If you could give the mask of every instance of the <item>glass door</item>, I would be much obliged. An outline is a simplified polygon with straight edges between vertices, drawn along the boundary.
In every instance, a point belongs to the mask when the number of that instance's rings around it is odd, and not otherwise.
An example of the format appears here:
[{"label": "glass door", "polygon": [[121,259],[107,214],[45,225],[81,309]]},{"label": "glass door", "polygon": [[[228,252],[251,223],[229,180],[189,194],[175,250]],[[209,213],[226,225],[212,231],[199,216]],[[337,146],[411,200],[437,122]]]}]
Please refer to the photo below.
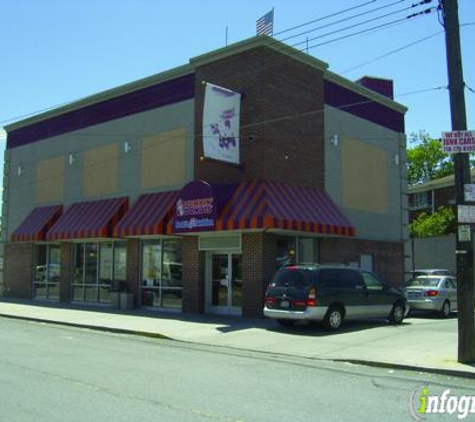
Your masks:
[{"label": "glass door", "polygon": [[230,253],[210,253],[209,256],[207,284],[207,309],[209,312],[229,314],[240,314],[242,303],[242,255]]}]

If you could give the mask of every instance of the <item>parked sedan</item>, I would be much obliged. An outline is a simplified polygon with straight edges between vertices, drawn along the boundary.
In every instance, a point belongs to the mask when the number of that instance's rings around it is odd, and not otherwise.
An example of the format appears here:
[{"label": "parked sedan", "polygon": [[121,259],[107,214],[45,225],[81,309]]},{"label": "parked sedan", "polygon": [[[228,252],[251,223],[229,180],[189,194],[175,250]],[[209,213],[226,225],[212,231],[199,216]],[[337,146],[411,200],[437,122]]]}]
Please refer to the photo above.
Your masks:
[{"label": "parked sedan", "polygon": [[455,277],[451,276],[432,275],[430,276],[421,276],[414,279],[411,282],[406,288],[406,293],[408,301],[412,310],[420,310],[438,312],[442,317],[447,318],[451,312],[457,310],[457,287]]}]

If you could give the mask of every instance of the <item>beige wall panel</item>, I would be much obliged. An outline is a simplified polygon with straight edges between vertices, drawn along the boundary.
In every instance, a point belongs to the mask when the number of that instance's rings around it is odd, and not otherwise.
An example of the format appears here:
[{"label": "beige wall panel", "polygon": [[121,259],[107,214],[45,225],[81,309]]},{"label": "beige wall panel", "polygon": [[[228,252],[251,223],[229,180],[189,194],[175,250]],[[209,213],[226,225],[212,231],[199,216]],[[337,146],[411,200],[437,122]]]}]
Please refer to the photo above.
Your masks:
[{"label": "beige wall panel", "polygon": [[118,160],[119,152],[117,144],[112,144],[85,151],[84,157],[83,180],[83,192],[84,196],[99,196],[112,194],[118,191]]},{"label": "beige wall panel", "polygon": [[65,158],[62,156],[52,158],[43,160],[37,163],[36,180],[36,200],[37,204],[56,203],[60,203],[63,201],[64,191],[64,182]]},{"label": "beige wall panel", "polygon": [[351,139],[345,139],[342,143],[342,170],[343,192],[343,207],[378,213],[388,213],[388,162],[387,151],[365,143]]},{"label": "beige wall panel", "polygon": [[143,190],[174,186],[184,184],[186,180],[185,166],[186,150],[186,132],[185,128],[181,128],[175,130],[158,134],[144,138],[142,150],[142,161],[141,186]]}]

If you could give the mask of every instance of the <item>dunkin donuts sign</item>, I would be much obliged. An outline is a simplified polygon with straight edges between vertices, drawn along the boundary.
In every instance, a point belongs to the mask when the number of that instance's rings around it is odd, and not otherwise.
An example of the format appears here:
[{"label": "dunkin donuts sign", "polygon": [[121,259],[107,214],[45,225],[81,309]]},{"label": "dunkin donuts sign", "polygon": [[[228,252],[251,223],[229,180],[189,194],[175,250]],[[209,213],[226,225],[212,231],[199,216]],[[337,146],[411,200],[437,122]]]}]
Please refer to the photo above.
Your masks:
[{"label": "dunkin donuts sign", "polygon": [[175,207],[175,214],[173,224],[173,232],[213,231],[215,228],[217,203],[215,194],[211,185],[203,181],[194,181],[185,186],[180,194]]}]

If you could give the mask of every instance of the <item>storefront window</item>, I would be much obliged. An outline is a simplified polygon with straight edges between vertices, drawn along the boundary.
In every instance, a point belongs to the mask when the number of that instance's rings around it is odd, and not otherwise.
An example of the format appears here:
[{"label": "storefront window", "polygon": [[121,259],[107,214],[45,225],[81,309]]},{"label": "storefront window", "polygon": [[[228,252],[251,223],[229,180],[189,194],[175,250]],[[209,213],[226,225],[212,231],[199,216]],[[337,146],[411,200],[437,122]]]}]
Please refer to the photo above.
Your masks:
[{"label": "storefront window", "polygon": [[314,237],[288,236],[277,236],[277,249],[276,266],[279,267],[283,265],[288,265],[294,263],[318,263],[318,239]]},{"label": "storefront window", "polygon": [[298,250],[297,248],[298,262],[301,263],[315,263],[318,261],[317,252],[317,239],[309,237],[298,237]]},{"label": "storefront window", "polygon": [[277,267],[290,264],[295,263],[296,243],[296,238],[288,236],[278,236],[277,239],[277,252],[276,263]]},{"label": "storefront window", "polygon": [[[75,265],[72,289],[72,294],[73,300],[78,301],[110,303],[111,300],[110,293],[113,279],[114,280],[116,276],[118,280],[125,281],[126,250],[124,242],[118,242],[116,243],[87,243],[75,245]],[[116,267],[118,270],[116,274]]]},{"label": "storefront window", "polygon": [[36,257],[34,273],[33,293],[35,298],[53,299],[58,301],[59,297],[60,264],[60,245],[51,245],[43,244],[36,247]]},{"label": "storefront window", "polygon": [[182,259],[181,240],[177,239],[165,239],[161,240],[144,241],[142,245],[142,305],[169,308],[181,308],[182,282]]}]

